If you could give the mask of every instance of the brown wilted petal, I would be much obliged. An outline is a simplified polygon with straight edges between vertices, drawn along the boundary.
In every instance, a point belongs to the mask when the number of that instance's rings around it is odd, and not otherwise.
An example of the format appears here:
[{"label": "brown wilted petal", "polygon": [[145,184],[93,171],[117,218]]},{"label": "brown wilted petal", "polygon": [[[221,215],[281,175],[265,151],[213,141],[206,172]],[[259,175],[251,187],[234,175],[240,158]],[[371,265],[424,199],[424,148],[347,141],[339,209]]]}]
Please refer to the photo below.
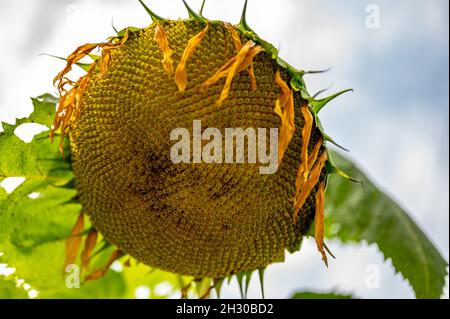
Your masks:
[{"label": "brown wilted petal", "polygon": [[58,74],[54,79],[53,82],[55,85],[58,81],[59,83],[57,87],[59,88],[57,89],[61,89],[64,83],[63,79],[67,73],[68,73],[72,70],[72,66],[80,60],[89,54],[89,53],[100,45],[102,44],[98,43],[89,43],[81,46],[76,49],[67,59],[66,67],[60,72]]},{"label": "brown wilted petal", "polygon": [[319,137],[313,149],[313,150],[308,158],[308,172],[311,171],[312,168],[316,161],[321,148],[323,144],[323,137]]},{"label": "brown wilted petal", "polygon": [[324,248],[324,205],[325,197],[324,199],[325,189],[325,182],[322,182],[319,186],[319,188],[316,194],[316,203],[315,226],[315,237],[316,245],[318,249],[322,256],[322,260],[323,260],[326,266],[328,266],[328,262],[326,254]]},{"label": "brown wilted petal", "polygon": [[275,80],[282,92],[282,94],[276,102],[274,112],[280,117],[281,121],[281,125],[279,138],[278,157],[278,165],[280,165],[285,152],[290,142],[295,131],[294,115],[294,104],[293,95],[292,91],[286,83],[281,77],[280,71],[277,71],[275,78]]},{"label": "brown wilted petal", "polygon": [[298,216],[300,210],[303,206],[306,200],[311,192],[318,182],[323,168],[327,159],[327,153],[323,152],[316,164],[309,175],[307,180],[303,183],[301,189],[296,190],[297,194],[295,198],[294,211],[294,217],[293,215],[294,224],[297,220]]},{"label": "brown wilted petal", "polygon": [[157,24],[155,30],[154,40],[155,40],[163,54],[163,58],[162,63],[165,71],[169,74],[173,74],[174,70],[173,69],[173,65],[172,54],[173,52],[169,45],[169,43],[165,32],[163,28],[160,24]]},{"label": "brown wilted petal", "polygon": [[113,263],[124,255],[120,250],[115,250],[117,251],[114,251],[110,257],[110,258],[105,266],[96,270],[95,271],[85,278],[85,281],[91,281],[96,280],[103,277],[109,269],[109,268]]},{"label": "brown wilted petal", "polygon": [[[242,43],[240,38],[235,27],[229,23],[225,23],[224,25],[226,29],[230,32],[236,51],[238,52],[240,51],[242,47]],[[250,78],[252,91],[256,91],[257,89],[257,83],[256,78],[254,72],[254,67],[253,60],[248,70],[249,76]]]},{"label": "brown wilted petal", "polygon": [[186,89],[188,80],[185,68],[188,59],[192,56],[199,45],[200,45],[203,38],[209,29],[209,25],[205,25],[207,26],[199,33],[190,39],[183,53],[180,61],[176,69],[175,74],[175,81],[180,91],[184,91]]},{"label": "brown wilted petal", "polygon": [[86,239],[85,240],[84,248],[81,255],[81,267],[83,268],[87,268],[88,266],[89,261],[92,255],[92,253],[96,245],[98,236],[97,230],[93,229],[94,230],[90,231]]},{"label": "brown wilted petal", "polygon": [[301,160],[300,169],[298,178],[302,179],[304,183],[307,180],[309,172],[308,167],[308,150],[310,138],[314,120],[312,115],[307,105],[301,106],[301,111],[304,118],[304,125],[302,131],[302,139]]},{"label": "brown wilted petal", "polygon": [[76,259],[80,246],[81,246],[82,238],[81,234],[84,229],[84,214],[80,213],[74,226],[71,232],[70,236],[66,241],[66,257],[64,267],[65,270],[68,265],[75,263]]},{"label": "brown wilted petal", "polygon": [[260,46],[256,45],[253,41],[250,40],[244,44],[238,54],[228,61],[212,76],[203,83],[201,87],[202,92],[207,89],[207,88],[221,79],[221,78],[226,77],[225,83],[217,103],[220,106],[228,96],[231,85],[235,75],[245,69],[249,67],[253,62],[254,57],[258,54],[265,50]]}]

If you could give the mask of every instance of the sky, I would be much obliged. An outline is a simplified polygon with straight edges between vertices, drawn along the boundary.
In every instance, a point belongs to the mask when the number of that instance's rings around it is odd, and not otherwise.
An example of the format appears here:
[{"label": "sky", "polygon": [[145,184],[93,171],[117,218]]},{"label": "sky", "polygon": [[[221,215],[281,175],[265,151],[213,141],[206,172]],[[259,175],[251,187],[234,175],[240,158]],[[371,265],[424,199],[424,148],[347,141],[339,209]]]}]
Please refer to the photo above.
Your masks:
[{"label": "sky", "polygon": [[[311,70],[332,68],[330,72],[305,78],[311,93],[329,87],[330,93],[353,87],[354,92],[340,97],[322,111],[321,118],[327,133],[350,150],[349,156],[384,190],[405,208],[437,247],[447,261],[449,257],[449,69],[449,3],[445,0],[416,0],[380,1],[347,0],[343,1],[323,0],[308,1],[304,0],[250,0],[247,17],[250,26],[262,37],[280,49],[280,56],[299,69]],[[0,46],[0,121],[12,123],[15,117],[25,117],[33,110],[29,98],[47,92],[56,93],[51,80],[63,66],[60,61],[39,54],[45,53],[66,56],[82,43],[101,41],[113,34],[111,22],[119,29],[129,26],[146,27],[150,22],[149,17],[135,0],[16,0],[3,3],[0,13],[0,28],[4,33]],[[286,298],[297,290],[312,289],[322,291],[336,290],[367,298],[412,298],[413,294],[400,275],[394,275],[390,261],[385,261],[375,247],[364,244],[343,247],[337,241],[330,244],[338,259],[331,261],[329,269],[322,266],[313,241],[305,241],[301,252],[286,257],[286,263],[270,265],[266,273],[266,297]],[[238,23],[244,0],[207,0],[204,12],[206,17]],[[180,0],[153,0],[148,2],[159,15],[174,19],[188,16]],[[371,287],[367,283],[369,274],[374,267],[380,271],[380,287]],[[239,297],[238,288],[233,284],[224,290],[223,297]],[[249,297],[260,297],[256,279],[249,290]],[[189,0],[191,7],[199,8],[202,0]],[[444,297],[448,298],[448,277]]]}]

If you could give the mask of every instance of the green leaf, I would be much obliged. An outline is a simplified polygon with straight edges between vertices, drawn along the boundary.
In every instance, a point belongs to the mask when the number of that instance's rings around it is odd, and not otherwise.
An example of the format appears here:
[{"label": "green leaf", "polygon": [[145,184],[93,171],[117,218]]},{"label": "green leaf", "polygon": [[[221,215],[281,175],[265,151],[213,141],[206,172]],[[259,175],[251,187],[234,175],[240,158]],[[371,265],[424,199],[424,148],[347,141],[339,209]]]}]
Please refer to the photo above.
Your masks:
[{"label": "green leaf", "polygon": [[[17,120],[15,125],[3,124],[4,132],[0,133],[0,181],[9,177],[24,177],[25,181],[9,195],[0,187],[0,252],[4,252],[1,261],[16,269],[15,276],[39,291],[64,287],[63,267],[65,254],[65,245],[64,241],[68,236],[82,207],[71,199],[76,195],[76,190],[70,187],[73,176],[70,163],[63,161],[58,149],[58,143],[50,144],[47,131],[35,136],[31,143],[25,143],[14,134],[15,129],[22,124],[29,123],[36,123],[48,126],[51,125],[56,107],[56,99],[50,95],[44,95],[38,98],[32,99],[35,111],[27,118]],[[70,153],[67,142],[65,146],[67,154]],[[31,194],[35,194],[38,198],[29,198]]]},{"label": "green leaf", "polygon": [[[131,266],[123,268],[123,275],[127,291],[126,292],[126,298],[135,298],[135,292],[137,288],[144,286],[150,288],[150,297],[153,299],[160,299],[169,298],[172,294],[177,293],[179,294],[180,289],[193,280],[193,278],[181,276],[181,281],[179,275],[155,269],[141,263],[137,263],[135,260],[131,260]],[[165,285],[172,288],[163,294],[162,295],[158,288],[159,285]],[[196,285],[191,285],[191,291],[196,292]]]},{"label": "green leaf", "polygon": [[125,298],[126,286],[124,280],[123,275],[114,271],[109,270],[104,277],[98,280],[88,282],[81,284],[79,288],[69,288],[65,287],[54,291],[47,291],[40,294],[39,297],[45,299],[112,299]]},{"label": "green leaf", "polygon": [[360,184],[350,182],[338,176],[331,175],[327,189],[326,200],[325,223],[327,227],[326,236],[330,238],[337,238],[344,242],[358,242],[365,241],[371,244],[376,244],[386,259],[391,259],[396,271],[401,273],[410,284],[414,290],[417,298],[440,298],[445,281],[447,263],[436,248],[407,213],[387,195],[378,188],[350,161],[337,153],[332,153],[334,159],[337,166],[354,178],[364,182],[364,190]]},{"label": "green leaf", "polygon": [[2,277],[0,274],[0,299],[28,299],[28,295],[26,291],[21,287],[17,287],[17,286],[16,282],[8,277]]},{"label": "green leaf", "polygon": [[337,292],[322,293],[312,292],[303,291],[301,292],[297,292],[290,298],[293,299],[352,299],[354,298],[350,295],[346,294],[335,293]]}]

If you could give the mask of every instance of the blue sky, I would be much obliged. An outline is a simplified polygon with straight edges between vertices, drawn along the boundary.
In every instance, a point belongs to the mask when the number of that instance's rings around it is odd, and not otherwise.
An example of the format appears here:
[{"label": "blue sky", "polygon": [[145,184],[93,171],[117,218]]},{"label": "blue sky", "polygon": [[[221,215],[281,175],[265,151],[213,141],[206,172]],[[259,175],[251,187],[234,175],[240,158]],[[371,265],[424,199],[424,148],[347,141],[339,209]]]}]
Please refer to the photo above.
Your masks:
[{"label": "blue sky", "polygon": [[[327,133],[351,150],[349,155],[385,190],[406,208],[448,260],[449,254],[449,90],[448,0],[423,0],[373,1],[351,0],[342,1],[324,0],[307,1],[291,0],[272,1],[266,0],[250,0],[248,22],[261,36],[280,48],[280,55],[296,67],[304,69],[333,69],[326,74],[310,75],[307,80],[311,93],[330,86],[330,92],[353,87],[354,92],[341,97],[330,104],[321,116]],[[102,40],[112,34],[111,19],[118,28],[134,25],[143,27],[149,23],[148,17],[135,0],[102,1],[98,0],[20,0],[4,3],[0,12],[0,28],[7,31],[6,39],[0,43],[0,120],[12,122],[15,117],[25,116],[32,110],[28,97],[54,91],[50,80],[62,66],[58,61],[37,55],[44,52],[65,56],[81,43]],[[363,245],[343,247],[338,243],[331,243],[339,258],[331,263],[329,270],[323,269],[312,242],[306,242],[301,252],[287,257],[287,262],[269,267],[267,281],[268,297],[286,297],[296,289],[311,288],[328,291],[330,286],[342,291],[353,292],[362,297],[413,297],[410,291],[399,275],[394,275],[389,261],[385,263],[376,248]],[[243,1],[233,0],[226,1],[208,0],[204,14],[210,18],[238,22]],[[161,15],[172,18],[185,17],[186,13],[180,0],[152,0],[152,7]],[[367,265],[376,265],[380,268],[382,281],[379,289],[368,289],[365,284]],[[371,29],[366,27],[367,7],[371,4],[377,5],[380,13],[380,29]],[[237,288],[229,287],[223,296],[237,296]],[[190,0],[192,7],[200,7],[201,0]],[[259,296],[256,287],[250,290],[250,296]]]}]

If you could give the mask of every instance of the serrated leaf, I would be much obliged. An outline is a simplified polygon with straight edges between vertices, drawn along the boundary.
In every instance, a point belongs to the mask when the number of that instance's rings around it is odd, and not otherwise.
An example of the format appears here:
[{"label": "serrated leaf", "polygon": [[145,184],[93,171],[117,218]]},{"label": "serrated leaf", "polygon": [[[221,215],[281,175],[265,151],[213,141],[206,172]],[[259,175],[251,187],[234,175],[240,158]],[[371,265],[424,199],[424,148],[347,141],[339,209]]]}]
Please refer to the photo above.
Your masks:
[{"label": "serrated leaf", "polygon": [[321,293],[315,292],[301,291],[303,292],[298,292],[294,293],[291,299],[352,299],[354,298],[350,295],[346,294],[335,293],[337,292]]},{"label": "serrated leaf", "polygon": [[326,210],[326,217],[325,224],[332,227],[335,231],[328,229],[326,236],[333,238],[337,238],[344,242],[358,242],[365,241],[371,244],[376,244],[386,259],[391,259],[396,271],[400,272],[413,288],[417,298],[440,298],[445,281],[447,263],[436,248],[409,215],[387,195],[378,188],[350,161],[337,153],[333,152],[332,154],[337,166],[350,175],[364,182],[364,190],[360,184],[350,182],[338,176],[331,176],[327,187]]},{"label": "serrated leaf", "polygon": [[[15,129],[23,123],[36,123],[48,126],[51,125],[56,107],[56,98],[49,95],[44,95],[38,98],[33,99],[34,112],[27,118],[17,120],[15,125],[3,125],[5,131],[0,134],[0,181],[9,177],[24,177],[25,181],[10,194],[5,193],[0,187],[0,252],[4,253],[3,260],[11,267],[16,269],[15,276],[23,280],[33,288],[39,290],[51,289],[63,286],[64,243],[81,209],[80,205],[70,200],[76,195],[76,190],[69,186],[73,176],[70,163],[62,161],[57,144],[50,144],[47,132],[39,134],[29,143],[25,143],[14,134]],[[38,194],[38,198],[30,198],[29,194]],[[70,152],[66,143],[67,152]]]}]

